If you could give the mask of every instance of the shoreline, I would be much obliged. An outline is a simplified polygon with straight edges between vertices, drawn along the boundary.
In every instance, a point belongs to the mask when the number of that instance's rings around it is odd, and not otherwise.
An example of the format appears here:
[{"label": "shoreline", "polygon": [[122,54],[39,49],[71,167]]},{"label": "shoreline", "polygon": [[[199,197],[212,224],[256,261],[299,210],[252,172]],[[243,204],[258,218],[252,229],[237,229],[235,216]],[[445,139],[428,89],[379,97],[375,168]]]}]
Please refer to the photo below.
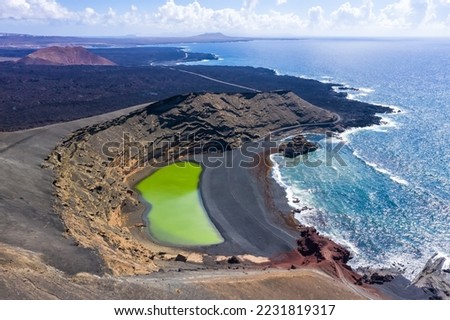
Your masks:
[{"label": "shoreline", "polygon": [[[313,259],[303,256],[300,260],[301,265],[306,268],[310,267],[319,269],[333,277],[345,281],[350,281],[355,286],[362,286],[367,290],[372,290],[385,299],[398,299],[402,300],[407,299],[431,299],[435,293],[425,291],[406,278],[397,270],[386,268],[375,268],[367,267],[354,269],[347,264],[348,260],[352,259],[350,254],[347,259],[339,260],[333,257],[331,264],[327,264],[328,260]],[[261,165],[258,174],[263,181],[265,181],[266,189],[265,195],[268,203],[276,203],[273,207],[273,214],[280,214],[285,216],[285,221],[291,226],[295,227],[300,230],[310,239],[319,243],[323,241],[336,247],[334,249],[346,251],[345,246],[334,240],[330,237],[317,232],[314,226],[309,227],[304,225],[296,219],[292,211],[293,207],[290,205],[288,195],[285,188],[275,179],[271,173],[273,169],[273,163],[271,156],[273,153],[268,152],[264,154],[265,160]],[[274,259],[275,266],[280,266],[286,268],[293,268],[299,261],[297,252],[293,255],[291,254],[283,255]],[[292,212],[287,217],[285,212]],[[288,207],[291,211],[285,211]],[[343,261],[337,264],[336,261]]]},{"label": "shoreline", "polygon": [[[87,250],[92,247],[88,244],[100,244],[105,245],[105,242],[95,242],[89,243],[88,241],[94,240],[97,241],[103,241],[103,239],[111,239],[113,245],[121,251],[109,251],[111,247],[100,248],[109,256],[106,256],[109,259],[118,259],[118,254],[122,254],[121,250],[126,253],[127,252],[135,252],[134,250],[138,249],[138,254],[135,254],[136,259],[135,264],[131,266],[128,272],[132,272],[135,274],[148,274],[148,270],[139,269],[141,263],[149,263],[148,269],[153,268],[155,269],[152,271],[165,270],[184,270],[188,269],[193,268],[200,271],[204,269],[203,265],[193,264],[181,264],[175,261],[174,260],[177,254],[184,254],[189,255],[190,253],[188,251],[177,248],[167,248],[167,251],[162,254],[162,251],[165,249],[158,245],[152,243],[151,247],[153,251],[156,256],[155,261],[152,260],[155,258],[145,255],[147,254],[143,247],[149,247],[146,245],[139,244],[140,240],[138,241],[133,241],[129,239],[123,238],[127,240],[122,242],[122,238],[115,238],[116,232],[115,230],[120,230],[121,227],[127,228],[127,226],[120,223],[116,223],[115,210],[112,217],[108,217],[108,222],[113,224],[109,226],[108,234],[101,233],[97,233],[97,229],[92,229],[92,224],[88,223],[91,229],[81,229],[83,228],[76,229],[80,226],[67,224],[65,226],[71,230],[80,231],[82,236],[86,236],[85,240],[88,246],[83,245],[83,242],[81,245],[77,242],[74,248],[83,248]],[[96,128],[100,131],[106,128],[115,128],[111,125],[114,125],[122,123],[126,120],[128,116],[123,117],[119,120],[113,120],[105,124],[101,124],[97,126],[91,127],[89,132],[96,132]],[[283,262],[289,269],[292,265],[292,260],[287,259],[281,259],[284,257],[279,257],[279,259],[275,261],[279,267],[283,267]],[[223,268],[225,269],[231,267],[225,262],[221,265],[217,266],[216,261],[210,261],[212,260],[206,262],[213,270],[213,266]],[[77,132],[73,137],[76,142],[79,137],[82,141],[84,137],[88,137],[90,135],[84,136],[86,128],[85,129]],[[292,251],[297,245],[295,242],[295,235],[289,235],[291,236],[286,235],[286,239],[289,239],[289,243],[293,238],[294,242],[291,248],[289,245],[287,252]],[[66,128],[68,124],[59,124],[61,125],[48,127],[42,130],[49,131],[56,130],[56,128]],[[69,148],[71,147],[75,148],[75,146],[67,142],[69,140],[65,140],[63,147],[63,150],[70,152]],[[104,271],[101,274],[107,273],[105,274],[111,273],[111,271],[106,270],[107,262],[112,263],[112,260],[103,261],[102,267]],[[268,250],[268,246],[264,243],[259,243],[257,242],[253,244],[257,249],[259,244],[263,251]],[[255,188],[252,192],[258,195],[259,190],[256,186],[263,187],[265,186],[255,184]],[[54,186],[59,186],[59,183],[62,182],[68,183],[71,181],[58,180],[60,181],[53,182]],[[28,132],[20,132],[16,134],[11,133],[12,136],[19,136],[23,134],[32,134]],[[76,238],[70,233],[66,231],[66,237],[70,239]],[[102,221],[98,220],[98,226],[103,228],[106,226]],[[141,228],[131,228],[133,229],[131,233],[135,232],[139,234]],[[269,221],[274,224],[276,224],[279,222],[274,222],[274,215],[271,215]],[[271,250],[274,252],[280,252],[278,247],[274,246]],[[16,145],[14,145],[13,148],[5,152],[9,154],[15,148],[20,148]],[[261,235],[265,235],[265,227],[260,228]],[[127,272],[127,270],[120,267],[123,269],[118,269],[117,273],[123,272]],[[260,181],[258,177],[254,176],[252,181],[256,182]],[[246,268],[250,266],[245,264],[241,264],[239,268]],[[248,175],[240,178],[246,180],[247,177],[250,177],[251,173],[248,171]],[[280,232],[283,230],[272,230],[269,234]],[[262,239],[268,242],[271,246],[272,244],[271,239]],[[124,260],[129,256],[123,255],[119,257]],[[132,117],[136,117],[140,112],[134,112]],[[91,182],[88,181],[89,185],[85,187],[95,187],[95,185],[91,185]],[[101,164],[98,160],[93,164],[100,166]],[[61,202],[57,204],[64,207],[65,203],[61,201]],[[258,199],[261,201],[266,201],[265,197],[263,197]],[[51,186],[51,181],[48,181],[49,186],[49,190],[54,190],[50,188]],[[105,256],[100,256],[97,252],[96,256],[100,259]],[[123,189],[125,195],[129,192],[125,189]],[[275,201],[282,198],[279,197],[274,197]],[[65,218],[73,219],[72,216],[66,216]],[[67,154],[68,157],[67,160],[70,160],[71,155]],[[74,221],[69,221],[69,223],[74,223],[78,221],[72,220]],[[126,237],[127,233],[124,233],[119,235],[122,237],[125,234]],[[234,238],[234,234],[230,234],[230,238]],[[159,259],[159,256],[163,256],[164,254],[164,259]],[[108,171],[108,174],[114,173],[112,171]],[[244,198],[248,198],[244,193],[243,196]],[[245,233],[245,227],[241,231]],[[79,259],[81,264],[83,261],[83,259]],[[57,156],[55,154],[55,160],[57,160]],[[239,181],[235,182],[239,186]],[[57,205],[55,209],[60,209]],[[286,265],[287,261],[291,264]],[[128,210],[128,204],[125,209]],[[62,231],[61,236],[65,233]],[[79,272],[77,269],[74,273]],[[286,222],[282,222],[282,224],[286,224]],[[64,248],[60,249],[64,252]],[[133,262],[129,260],[125,262]],[[113,277],[117,275],[113,273]],[[233,249],[232,246],[228,249]],[[235,247],[234,249],[240,248],[239,247]],[[25,141],[24,144],[29,143]],[[254,265],[252,263],[253,267],[249,268],[254,268]],[[151,280],[152,275],[149,276]],[[107,181],[101,181],[105,183]],[[56,233],[59,235],[59,231]],[[98,249],[98,246],[94,247]],[[209,272],[207,269],[205,272]],[[291,231],[294,233],[295,230]],[[127,176],[125,174],[123,177]],[[72,199],[73,194],[71,194]],[[64,222],[68,223],[66,220]],[[158,263],[154,265],[153,263]],[[38,162],[43,160],[39,160]],[[278,228],[272,227],[276,229]]]},{"label": "shoreline", "polygon": [[[260,155],[265,160],[260,162],[256,170],[250,170],[257,180],[261,182],[264,190],[264,203],[271,213],[272,218],[276,220],[275,224],[281,227],[299,231],[308,232],[308,237],[317,238],[315,241],[323,241],[334,246],[333,250],[344,252],[347,250],[329,238],[318,234],[316,230],[312,227],[305,227],[297,220],[292,212],[292,207],[289,203],[285,188],[279,184],[270,173],[273,165],[270,155],[275,152],[264,150]],[[270,267],[289,269],[300,267],[308,267],[318,268],[326,272],[337,279],[345,278],[355,284],[361,281],[362,275],[352,270],[346,263],[345,258],[333,256],[331,263],[325,264],[319,259],[314,258],[310,259],[298,256],[298,252],[294,251],[286,252],[280,252],[276,255],[263,255],[271,259]],[[133,174],[131,181],[128,179],[129,186],[135,190],[134,186],[141,180],[148,176],[161,167],[161,163],[156,167],[147,167]],[[223,245],[208,246],[202,247],[193,247],[169,245],[169,247],[198,251],[205,253],[210,256],[216,254],[220,251],[223,253]],[[277,141],[292,135],[298,133],[299,129],[280,128],[278,131],[284,132],[277,137]],[[214,222],[215,219],[211,215],[210,211],[206,208],[204,194],[200,192],[203,204],[211,220],[223,235],[224,230]],[[146,223],[148,223],[147,216],[150,209],[151,205],[145,204],[140,214]],[[164,245],[152,237],[148,229],[146,227],[145,237],[149,241],[158,243]],[[179,159],[179,161],[194,161],[202,163],[202,160],[188,155],[185,159]],[[229,255],[242,255],[249,252],[244,252],[230,251]],[[344,260],[342,264],[338,266],[333,262],[337,260]],[[312,126],[321,131],[325,130],[318,124]],[[395,295],[385,291],[386,297],[391,297]],[[204,183],[203,170],[200,185]],[[218,249],[209,249],[209,247],[222,247]],[[201,159],[205,156],[201,154]]]},{"label": "shoreline", "polygon": [[[445,290],[446,286],[444,274],[440,275],[439,270],[441,270],[434,260],[435,255],[428,260],[427,265],[420,269],[412,280],[405,277],[400,269],[393,267],[387,267],[383,266],[379,267],[369,265],[353,267],[346,262],[342,265],[345,269],[350,270],[350,279],[352,274],[357,275],[359,279],[353,277],[354,284],[360,285],[366,283],[371,284],[371,288],[373,288],[388,299],[412,300],[435,299],[441,299],[443,295],[448,295]],[[266,175],[267,184],[273,188],[282,190],[284,203],[282,205],[289,208],[292,213],[292,219],[299,228],[312,229],[314,234],[316,232],[319,238],[337,244],[338,247],[345,248],[349,248],[344,244],[328,235],[322,235],[316,231],[315,226],[305,226],[295,217],[294,210],[297,209],[293,204],[288,192],[289,186],[277,180],[273,173],[274,168],[271,156],[276,153],[266,155],[266,163],[270,163],[272,166],[267,165],[263,174]],[[429,277],[432,279],[427,285],[423,285],[424,281],[420,287],[418,280]],[[442,287],[436,290],[432,281],[438,281],[442,280]],[[372,127],[385,126],[382,124],[359,128],[355,129],[368,130]],[[436,259],[443,258],[436,254]],[[271,197],[270,192],[265,197]],[[327,270],[326,266],[323,270]],[[350,259],[354,258],[351,255]],[[336,276],[336,271],[333,276]]]},{"label": "shoreline", "polygon": [[[226,243],[210,246],[194,247],[170,245],[169,247],[191,250],[203,253],[210,257],[224,254],[242,256],[247,254],[269,258],[269,263],[261,265],[247,266],[251,269],[264,267],[288,270],[310,268],[323,271],[335,279],[351,283],[352,288],[363,277],[354,271],[346,265],[348,254],[344,248],[329,238],[319,235],[314,228],[302,226],[295,218],[286,199],[285,191],[270,174],[272,163],[270,156],[274,151],[263,148],[257,158],[261,160],[257,162],[257,167],[250,169],[244,169],[245,173],[241,170],[239,174],[251,176],[258,182],[260,192],[264,195],[261,199],[267,209],[266,215],[259,217],[264,220],[269,219],[273,225],[290,232],[293,247],[289,250],[281,250],[275,251],[271,254],[251,251],[252,245],[240,243],[238,249],[230,243],[230,228],[224,228],[221,223],[217,223],[222,217],[216,212],[211,212],[207,205],[214,199],[206,198],[204,193],[200,192],[202,201],[208,216],[224,238]],[[305,255],[300,254],[297,250],[296,240],[303,233],[307,233],[307,239],[313,239],[312,241],[319,244],[320,248],[315,252]],[[156,171],[159,167],[147,167],[133,174],[133,188],[142,179]],[[377,296],[381,293],[372,287],[360,283],[359,287],[369,291]],[[145,204],[139,215],[146,217],[150,206]],[[147,241],[155,241],[147,228],[145,234]],[[181,160],[202,162],[204,155],[199,158],[190,158]],[[208,181],[202,176],[200,186],[208,185]],[[249,186],[240,185],[242,193]],[[233,189],[233,184],[227,186]],[[254,230],[248,234],[254,235]],[[219,212],[225,208],[218,208]],[[208,175],[206,179],[212,179]],[[221,197],[226,196],[221,193]]]}]

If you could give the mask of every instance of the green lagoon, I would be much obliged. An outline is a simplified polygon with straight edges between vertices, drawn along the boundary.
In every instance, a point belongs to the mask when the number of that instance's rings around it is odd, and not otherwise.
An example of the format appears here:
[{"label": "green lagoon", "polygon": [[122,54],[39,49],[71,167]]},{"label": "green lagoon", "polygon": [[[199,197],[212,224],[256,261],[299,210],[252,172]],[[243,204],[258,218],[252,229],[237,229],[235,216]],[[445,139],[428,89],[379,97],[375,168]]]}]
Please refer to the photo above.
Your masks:
[{"label": "green lagoon", "polygon": [[223,242],[223,238],[210,220],[202,204],[198,188],[202,168],[200,164],[193,162],[179,162],[159,169],[149,176],[137,184],[136,188],[145,200],[151,205],[151,209],[148,214],[149,226],[149,230],[152,236],[161,242],[176,245],[201,246],[218,244]]}]

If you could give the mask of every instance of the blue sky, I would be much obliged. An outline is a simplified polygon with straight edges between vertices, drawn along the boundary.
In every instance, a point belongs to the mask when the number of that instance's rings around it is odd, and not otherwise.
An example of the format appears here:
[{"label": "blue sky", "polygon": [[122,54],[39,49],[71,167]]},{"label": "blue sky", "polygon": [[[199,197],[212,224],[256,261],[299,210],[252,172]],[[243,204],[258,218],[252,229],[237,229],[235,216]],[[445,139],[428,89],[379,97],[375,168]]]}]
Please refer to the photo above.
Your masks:
[{"label": "blue sky", "polygon": [[222,32],[229,35],[260,36],[450,36],[450,0],[330,0],[230,0],[226,1],[208,0],[119,0],[115,1],[97,0],[0,0],[0,32],[24,33],[50,35],[113,36],[133,34],[146,36],[183,35],[192,35],[208,32]]}]

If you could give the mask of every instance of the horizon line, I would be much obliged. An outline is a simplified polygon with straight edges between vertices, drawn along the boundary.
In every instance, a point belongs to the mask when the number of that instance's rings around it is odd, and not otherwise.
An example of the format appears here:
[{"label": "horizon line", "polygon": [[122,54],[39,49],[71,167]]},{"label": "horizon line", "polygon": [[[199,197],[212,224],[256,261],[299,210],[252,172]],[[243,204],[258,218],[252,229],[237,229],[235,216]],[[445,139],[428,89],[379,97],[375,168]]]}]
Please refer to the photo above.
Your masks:
[{"label": "horizon line", "polygon": [[66,38],[70,38],[93,39],[97,38],[112,39],[140,39],[148,39],[152,38],[157,39],[174,39],[193,38],[205,36],[215,36],[218,38],[224,38],[248,40],[292,40],[315,39],[397,39],[450,39],[450,35],[430,35],[426,36],[422,35],[418,36],[414,35],[339,35],[290,35],[268,36],[260,35],[256,36],[242,35],[230,35],[220,32],[210,32],[188,35],[140,35],[136,34],[114,35],[64,35],[33,34],[29,33],[4,32],[0,31],[0,37],[11,36],[49,37]]}]

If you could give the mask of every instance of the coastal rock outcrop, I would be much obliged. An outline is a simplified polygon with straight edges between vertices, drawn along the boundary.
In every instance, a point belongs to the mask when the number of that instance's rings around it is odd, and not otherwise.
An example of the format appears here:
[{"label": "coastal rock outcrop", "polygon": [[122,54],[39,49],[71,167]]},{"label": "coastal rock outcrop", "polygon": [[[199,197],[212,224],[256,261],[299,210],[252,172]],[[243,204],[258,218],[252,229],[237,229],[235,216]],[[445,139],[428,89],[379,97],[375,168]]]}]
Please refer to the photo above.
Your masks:
[{"label": "coastal rock outcrop", "polygon": [[40,49],[17,61],[18,64],[37,65],[94,65],[113,66],[117,64],[105,58],[95,54],[82,47],[73,47],[69,46],[63,47],[53,46],[46,48]]},{"label": "coastal rock outcrop", "polygon": [[131,219],[132,213],[143,209],[143,205],[131,187],[136,180],[147,175],[151,169],[174,161],[186,159],[190,154],[214,150],[220,152],[240,147],[244,142],[257,140],[280,128],[306,123],[313,124],[333,121],[335,114],[314,106],[290,92],[273,93],[219,94],[202,93],[177,96],[149,105],[129,114],[107,122],[78,130],[59,145],[49,157],[49,165],[53,166],[55,174],[56,211],[60,213],[66,228],[67,236],[74,238],[80,246],[97,249],[110,272],[117,275],[130,274],[143,274],[158,270],[154,257],[154,250],[132,235],[145,232],[141,222]]},{"label": "coastal rock outcrop", "polygon": [[436,254],[430,258],[424,268],[415,279],[413,282],[414,285],[421,288],[428,294],[429,294],[431,299],[442,300],[440,299],[450,300],[450,275],[446,269],[444,269],[444,265],[446,262],[446,258]]},{"label": "coastal rock outcrop", "polygon": [[300,227],[300,237],[297,241],[297,250],[304,258],[305,262],[312,263],[310,262],[318,263],[325,260],[338,262],[340,265],[344,266],[351,258],[351,254],[347,249],[320,235],[314,227]]},{"label": "coastal rock outcrop", "polygon": [[394,280],[394,275],[389,274],[385,274],[382,272],[374,272],[369,275],[370,274],[365,274],[360,280],[359,284],[363,282],[371,284],[376,284],[381,285],[387,282],[390,282]]},{"label": "coastal rock outcrop", "polygon": [[285,157],[292,158],[312,152],[318,149],[319,145],[316,143],[310,142],[302,135],[298,135],[292,138],[292,140],[286,143],[282,143],[279,147],[279,152],[283,154]]},{"label": "coastal rock outcrop", "polygon": [[316,267],[338,278],[344,278],[352,283],[360,285],[366,285],[361,276],[346,264],[352,257],[350,251],[330,239],[320,235],[316,229],[312,227],[302,226],[298,225],[297,229],[299,232],[299,237],[297,240],[297,248],[291,252],[279,255],[271,260],[274,267],[286,268],[291,270],[301,266]]}]

